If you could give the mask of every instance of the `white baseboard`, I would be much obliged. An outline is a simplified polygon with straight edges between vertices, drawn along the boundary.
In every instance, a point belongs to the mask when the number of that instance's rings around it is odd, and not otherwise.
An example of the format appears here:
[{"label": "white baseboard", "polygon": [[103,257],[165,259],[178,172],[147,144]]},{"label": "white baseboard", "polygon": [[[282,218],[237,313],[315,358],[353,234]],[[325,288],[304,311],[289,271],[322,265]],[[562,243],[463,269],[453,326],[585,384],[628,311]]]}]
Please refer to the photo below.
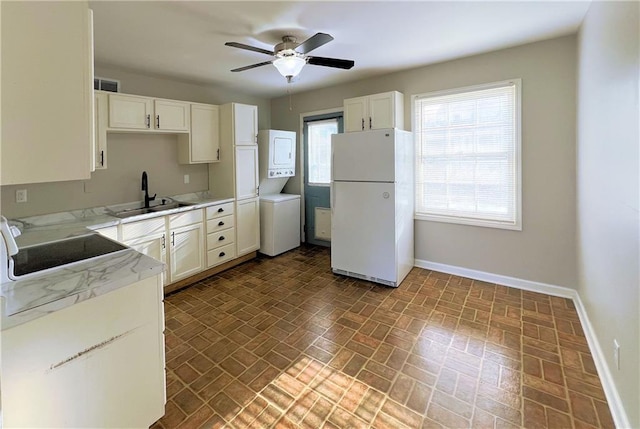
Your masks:
[{"label": "white baseboard", "polygon": [[609,367],[606,362],[603,352],[585,308],[577,291],[570,288],[527,280],[439,263],[416,259],[413,266],[445,273],[501,285],[512,287],[519,289],[572,299],[574,303],[603,387],[615,425],[619,428],[631,428],[630,423],[615,385]]},{"label": "white baseboard", "polygon": [[542,293],[555,296],[574,299],[578,296],[577,291],[570,288],[558,286],[506,276],[455,266],[416,259],[414,265],[417,267],[478,280],[512,287],[524,290]]},{"label": "white baseboard", "polygon": [[617,389],[616,389],[610,369],[606,362],[605,356],[589,319],[585,308],[577,292],[576,296],[573,300],[594,361],[607,399],[614,422],[617,428],[631,428],[632,426],[625,411]]}]

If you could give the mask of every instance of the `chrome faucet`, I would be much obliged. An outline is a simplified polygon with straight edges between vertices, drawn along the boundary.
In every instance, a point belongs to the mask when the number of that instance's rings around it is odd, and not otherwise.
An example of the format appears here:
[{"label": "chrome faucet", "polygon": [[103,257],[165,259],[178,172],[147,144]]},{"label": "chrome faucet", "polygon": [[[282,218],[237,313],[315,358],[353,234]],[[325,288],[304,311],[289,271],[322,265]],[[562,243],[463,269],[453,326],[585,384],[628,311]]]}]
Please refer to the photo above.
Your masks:
[{"label": "chrome faucet", "polygon": [[142,176],[142,189],[145,193],[144,200],[144,208],[148,208],[150,207],[149,202],[155,200],[157,194],[154,194],[153,197],[149,197],[148,190],[148,179],[146,171],[143,171]]}]

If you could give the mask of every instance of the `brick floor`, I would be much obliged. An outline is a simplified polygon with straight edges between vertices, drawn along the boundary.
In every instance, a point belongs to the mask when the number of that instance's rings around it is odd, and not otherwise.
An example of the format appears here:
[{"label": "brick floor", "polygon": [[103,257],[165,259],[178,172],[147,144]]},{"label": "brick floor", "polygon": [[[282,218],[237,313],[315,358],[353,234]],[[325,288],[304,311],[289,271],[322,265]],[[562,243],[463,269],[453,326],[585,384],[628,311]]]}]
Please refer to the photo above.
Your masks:
[{"label": "brick floor", "polygon": [[274,258],[260,257],[165,298],[166,326],[167,396],[166,415],[152,428],[264,428],[271,427],[346,428],[437,428],[488,427],[569,428],[614,427],[605,396],[573,303],[567,299],[534,293],[431,271],[414,268],[398,289],[331,274],[329,249],[305,246]]}]

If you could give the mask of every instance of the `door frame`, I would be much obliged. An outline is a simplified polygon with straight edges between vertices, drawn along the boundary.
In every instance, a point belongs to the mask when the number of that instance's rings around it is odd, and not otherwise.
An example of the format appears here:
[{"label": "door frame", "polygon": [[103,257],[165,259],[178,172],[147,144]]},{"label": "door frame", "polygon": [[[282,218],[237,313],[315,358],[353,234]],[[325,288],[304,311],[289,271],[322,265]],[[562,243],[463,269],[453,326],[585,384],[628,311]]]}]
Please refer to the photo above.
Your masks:
[{"label": "door frame", "polygon": [[300,113],[299,124],[299,150],[300,180],[301,209],[300,236],[302,242],[306,242],[305,223],[305,193],[304,189],[305,173],[304,167],[306,154],[304,150],[304,120],[308,117],[334,113],[342,113],[344,116],[344,106],[326,109],[315,111]]}]

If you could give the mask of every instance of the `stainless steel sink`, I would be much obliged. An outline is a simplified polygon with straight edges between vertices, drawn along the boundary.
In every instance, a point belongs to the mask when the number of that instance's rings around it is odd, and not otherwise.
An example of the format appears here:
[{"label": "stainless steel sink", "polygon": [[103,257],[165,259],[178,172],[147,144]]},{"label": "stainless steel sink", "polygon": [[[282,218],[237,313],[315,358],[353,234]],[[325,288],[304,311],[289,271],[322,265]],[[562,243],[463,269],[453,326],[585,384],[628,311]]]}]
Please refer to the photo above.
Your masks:
[{"label": "stainless steel sink", "polygon": [[152,213],[156,213],[164,211],[181,207],[192,206],[193,204],[188,203],[174,202],[170,202],[172,203],[163,204],[152,207],[146,208],[136,208],[123,210],[114,213],[114,216],[121,218],[126,218],[139,215]]}]

